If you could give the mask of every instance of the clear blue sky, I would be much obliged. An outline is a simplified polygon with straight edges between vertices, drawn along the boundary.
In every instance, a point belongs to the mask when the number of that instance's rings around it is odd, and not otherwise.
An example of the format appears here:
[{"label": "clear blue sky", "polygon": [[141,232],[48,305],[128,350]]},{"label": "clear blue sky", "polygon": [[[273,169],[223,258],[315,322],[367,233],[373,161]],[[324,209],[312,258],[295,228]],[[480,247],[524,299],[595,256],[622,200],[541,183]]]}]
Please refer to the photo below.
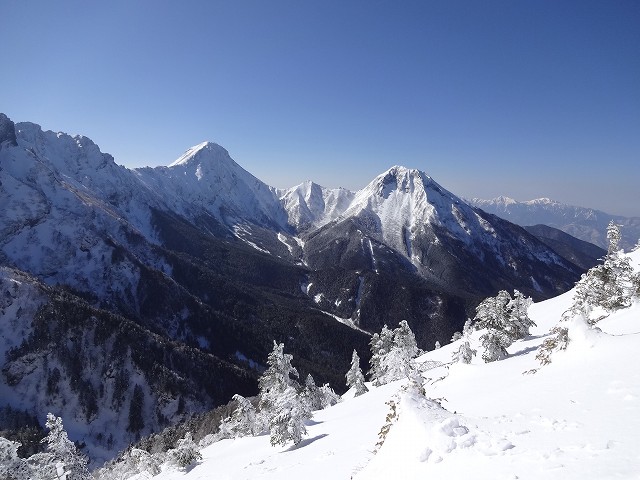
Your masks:
[{"label": "clear blue sky", "polygon": [[48,129],[85,134],[127,167],[168,164],[190,146],[209,139],[223,145],[243,167],[272,186],[289,187],[308,179],[329,187],[361,188],[375,176],[395,164],[422,169],[458,196],[490,198],[502,194],[522,200],[543,196],[624,215],[640,215],[640,3],[636,0],[558,0],[320,1],[290,0],[169,1],[153,0],[68,1],[0,0],[2,60],[0,71],[0,110],[16,121],[33,121]]}]

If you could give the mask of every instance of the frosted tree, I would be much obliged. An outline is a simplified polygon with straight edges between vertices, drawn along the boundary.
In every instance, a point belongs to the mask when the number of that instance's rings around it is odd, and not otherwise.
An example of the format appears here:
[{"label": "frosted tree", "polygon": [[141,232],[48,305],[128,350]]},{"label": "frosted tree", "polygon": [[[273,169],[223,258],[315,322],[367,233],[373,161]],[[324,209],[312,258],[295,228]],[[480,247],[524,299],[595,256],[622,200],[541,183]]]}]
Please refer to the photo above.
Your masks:
[{"label": "frosted tree", "polygon": [[608,251],[601,264],[594,267],[584,274],[576,285],[572,305],[562,318],[567,319],[579,315],[583,316],[589,323],[593,324],[605,317],[612,311],[630,306],[634,297],[640,293],[640,276],[635,274],[628,257],[619,250],[620,233],[619,226],[611,222],[607,229],[607,235],[609,239],[609,246]]},{"label": "frosted tree", "polygon": [[460,339],[463,338],[463,334],[461,332],[457,331],[452,335],[451,342],[451,343],[455,342]]},{"label": "frosted tree", "polygon": [[321,410],[331,406],[335,405],[340,402],[341,398],[331,387],[328,383],[324,383],[319,389],[321,396]]},{"label": "frosted tree", "polygon": [[506,349],[514,341],[510,334],[510,325],[507,305],[513,300],[507,291],[500,291],[496,297],[489,297],[482,301],[476,308],[476,329],[484,328],[487,330],[480,338],[481,343],[485,350],[482,357],[485,362],[491,362],[505,358],[508,354]]},{"label": "frosted tree", "polygon": [[272,446],[281,445],[285,445],[290,442],[295,445],[298,444],[306,433],[305,421],[311,418],[311,411],[307,403],[299,396],[294,387],[288,386],[275,400],[273,407],[273,413],[269,420],[270,442]]},{"label": "frosted tree", "polygon": [[412,369],[412,360],[420,353],[416,343],[415,337],[407,322],[404,320],[400,322],[398,327],[391,332],[390,337],[392,341],[389,350],[379,359],[378,366],[378,370],[375,379],[378,385],[382,385],[401,378],[409,377]]},{"label": "frosted tree", "polygon": [[530,328],[536,325],[530,318],[528,315],[529,308],[533,302],[530,297],[525,297],[522,293],[517,290],[514,290],[514,297],[507,303],[508,321],[508,332],[513,340],[522,339],[526,337],[530,334]]},{"label": "frosted tree", "polygon": [[308,374],[305,380],[305,384],[304,388],[301,393],[302,399],[306,402],[309,407],[311,411],[321,410],[323,407],[323,394],[317,386],[311,374]]},{"label": "frosted tree", "polygon": [[507,291],[502,290],[494,297],[489,297],[482,301],[476,308],[476,328],[488,330],[479,338],[485,350],[482,356],[486,363],[502,359],[508,355],[507,348],[516,340],[524,338],[529,335],[530,329],[535,324],[528,315],[528,310],[532,302],[531,298],[526,297],[515,289],[513,299]]},{"label": "frosted tree", "polygon": [[167,458],[171,464],[181,469],[188,469],[203,458],[199,451],[198,447],[193,441],[191,433],[187,432],[184,438],[178,440],[176,447],[167,451]]},{"label": "frosted tree", "polygon": [[47,452],[53,457],[56,467],[58,477],[67,480],[84,480],[89,478],[89,472],[87,468],[87,458],[78,451],[74,443],[69,440],[67,433],[64,429],[62,419],[48,412],[46,424],[45,425],[49,430],[48,435],[42,440],[46,445]]},{"label": "frosted tree", "polygon": [[477,351],[471,348],[470,343],[466,340],[461,343],[459,348],[452,354],[452,361],[457,363],[470,364]]},{"label": "frosted tree", "polygon": [[374,385],[378,386],[381,385],[379,380],[383,374],[382,360],[390,351],[393,345],[393,331],[388,328],[386,323],[381,330],[380,334],[376,333],[372,336],[372,340],[370,342],[371,353],[372,353],[370,361],[371,368],[369,371],[370,378]]},{"label": "frosted tree", "polygon": [[358,355],[356,350],[354,348],[352,355],[351,366],[349,370],[346,374],[346,383],[347,387],[355,389],[355,395],[356,397],[365,393],[369,390],[368,389],[365,383],[365,379],[360,366],[360,359]]},{"label": "frosted tree", "polygon": [[273,351],[268,355],[267,362],[268,368],[259,379],[259,406],[260,414],[264,419],[265,424],[269,423],[268,419],[273,413],[278,397],[289,387],[294,385],[292,377],[297,378],[298,374],[296,368],[291,365],[292,355],[288,354],[284,354],[284,344],[278,344],[274,341]]},{"label": "frosted tree", "polygon": [[254,436],[260,434],[263,429],[259,423],[257,413],[255,408],[251,402],[243,396],[237,394],[232,397],[237,402],[237,406],[233,412],[231,418],[232,429],[235,436]]},{"label": "frosted tree", "polygon": [[441,345],[439,341],[436,341],[434,346],[434,350],[435,348],[436,350],[441,348]]},{"label": "frosted tree", "polygon": [[496,297],[489,297],[483,300],[476,308],[476,315],[474,319],[476,322],[476,328],[480,329],[484,328],[505,331],[509,331],[508,318],[509,320],[508,310],[508,306],[512,299],[507,291],[501,290]]},{"label": "frosted tree", "polygon": [[298,378],[298,372],[291,364],[292,356],[284,353],[284,344],[277,344],[274,340],[274,347],[267,359],[268,368],[259,379],[259,405],[261,421],[268,426],[270,434],[270,441],[272,445],[285,444],[291,441],[295,444],[299,443],[302,437],[306,432],[304,421],[311,418],[311,411],[307,403],[297,392],[297,385],[291,377]]}]

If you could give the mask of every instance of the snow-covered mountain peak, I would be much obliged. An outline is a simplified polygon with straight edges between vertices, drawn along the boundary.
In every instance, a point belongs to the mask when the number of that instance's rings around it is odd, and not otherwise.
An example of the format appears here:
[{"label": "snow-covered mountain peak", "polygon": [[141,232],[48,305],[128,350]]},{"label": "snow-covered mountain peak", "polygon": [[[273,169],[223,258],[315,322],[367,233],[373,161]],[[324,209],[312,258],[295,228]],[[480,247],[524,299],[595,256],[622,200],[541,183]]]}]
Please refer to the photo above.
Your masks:
[{"label": "snow-covered mountain peak", "polygon": [[173,167],[181,165],[199,164],[203,163],[220,161],[233,162],[227,150],[214,142],[206,141],[192,147],[187,150],[176,160],[169,165],[169,167]]},{"label": "snow-covered mountain peak", "polygon": [[528,205],[561,205],[560,202],[551,199],[546,197],[541,197],[543,198],[539,198],[523,202],[524,203]]}]

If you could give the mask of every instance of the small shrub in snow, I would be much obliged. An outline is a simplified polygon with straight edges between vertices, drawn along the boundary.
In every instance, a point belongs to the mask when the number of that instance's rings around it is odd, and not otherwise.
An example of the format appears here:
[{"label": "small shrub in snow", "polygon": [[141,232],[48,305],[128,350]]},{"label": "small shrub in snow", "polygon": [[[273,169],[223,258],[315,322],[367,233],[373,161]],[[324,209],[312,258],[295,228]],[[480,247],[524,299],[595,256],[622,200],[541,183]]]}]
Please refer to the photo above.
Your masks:
[{"label": "small shrub in snow", "polygon": [[555,351],[566,350],[569,342],[568,329],[558,325],[552,328],[550,332],[552,336],[546,338],[537,351],[536,358],[543,366],[551,363],[551,354]]},{"label": "small shrub in snow", "polygon": [[471,348],[469,342],[465,340],[461,344],[458,350],[454,351],[452,355],[452,362],[459,363],[470,364],[477,351]]},{"label": "small shrub in snow", "polygon": [[176,448],[168,450],[166,455],[169,462],[180,469],[187,469],[202,459],[202,456],[199,451],[198,447],[193,441],[191,433],[189,431],[182,440],[178,441]]},{"label": "small shrub in snow", "polygon": [[460,332],[456,331],[452,336],[451,341],[452,343],[456,341],[461,339],[463,336],[464,335]]}]

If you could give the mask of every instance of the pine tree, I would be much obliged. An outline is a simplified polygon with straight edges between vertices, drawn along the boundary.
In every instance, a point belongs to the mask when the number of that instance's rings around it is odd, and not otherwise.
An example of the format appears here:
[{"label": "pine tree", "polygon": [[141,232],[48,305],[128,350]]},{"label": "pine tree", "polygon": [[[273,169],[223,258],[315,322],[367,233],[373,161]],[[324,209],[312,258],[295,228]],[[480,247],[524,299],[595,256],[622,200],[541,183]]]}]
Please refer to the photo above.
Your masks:
[{"label": "pine tree", "polygon": [[[416,343],[415,337],[407,322],[403,320],[396,329],[385,334],[391,341],[387,351],[377,362],[378,367],[374,380],[377,385],[382,385],[401,378],[409,377],[412,366],[412,360],[420,353]],[[383,336],[381,331],[380,340],[382,342]]]},{"label": "pine tree", "polygon": [[619,250],[620,233],[619,226],[612,221],[607,228],[607,235],[609,239],[609,245],[607,254],[603,259],[603,263],[594,267],[584,274],[576,285],[572,306],[563,315],[564,320],[579,315],[585,318],[589,323],[594,324],[613,311],[630,306],[634,297],[640,293],[640,276],[634,272],[629,259]]},{"label": "pine tree", "polygon": [[530,328],[536,325],[530,318],[528,315],[528,309],[533,302],[530,297],[525,297],[522,293],[517,290],[514,290],[514,296],[507,305],[508,319],[508,333],[513,340],[523,339],[530,334]]},{"label": "pine tree", "polygon": [[323,407],[323,394],[317,386],[311,374],[308,374],[305,380],[305,386],[301,394],[303,399],[307,404],[311,411],[321,410]]},{"label": "pine tree", "polygon": [[339,395],[335,393],[335,392],[328,383],[324,383],[319,389],[321,397],[321,410],[329,407],[335,405],[340,402],[341,399]]},{"label": "pine tree", "polygon": [[292,355],[288,354],[284,354],[284,344],[277,344],[274,340],[274,346],[272,352],[268,355],[267,362],[268,368],[259,379],[259,405],[260,415],[265,417],[265,424],[269,424],[268,419],[273,413],[278,398],[288,387],[293,385],[293,381],[291,377],[298,378],[298,373],[296,368],[291,365]]},{"label": "pine tree", "polygon": [[385,324],[379,334],[375,333],[370,342],[371,353],[372,353],[370,361],[371,368],[369,371],[370,378],[374,385],[378,386],[381,385],[379,380],[383,374],[382,360],[390,351],[393,345],[393,332]]},{"label": "pine tree", "polygon": [[306,432],[304,421],[311,418],[311,411],[307,403],[298,393],[297,385],[290,376],[298,378],[298,372],[291,364],[292,356],[284,353],[284,344],[277,344],[274,340],[274,347],[267,360],[268,368],[259,379],[260,397],[259,404],[261,421],[268,426],[270,434],[270,441],[272,445],[285,444],[290,441],[295,444],[299,443],[302,437]]},{"label": "pine tree", "polygon": [[241,395],[235,394],[232,399],[237,402],[237,407],[233,412],[231,418],[232,429],[236,437],[239,436],[254,436],[260,434],[263,429],[259,423],[255,407],[253,405],[250,401]]},{"label": "pine tree", "polygon": [[355,389],[355,395],[356,397],[365,393],[369,391],[365,383],[365,379],[360,366],[360,359],[358,355],[356,350],[354,348],[352,355],[351,366],[349,370],[346,375],[346,383],[347,387]]},{"label": "pine tree", "polygon": [[294,387],[288,386],[278,397],[275,401],[273,408],[273,414],[269,420],[270,440],[271,446],[282,445],[286,445],[289,441],[296,445],[301,441],[306,432],[305,421],[311,418],[311,412],[306,402],[299,396]]}]

